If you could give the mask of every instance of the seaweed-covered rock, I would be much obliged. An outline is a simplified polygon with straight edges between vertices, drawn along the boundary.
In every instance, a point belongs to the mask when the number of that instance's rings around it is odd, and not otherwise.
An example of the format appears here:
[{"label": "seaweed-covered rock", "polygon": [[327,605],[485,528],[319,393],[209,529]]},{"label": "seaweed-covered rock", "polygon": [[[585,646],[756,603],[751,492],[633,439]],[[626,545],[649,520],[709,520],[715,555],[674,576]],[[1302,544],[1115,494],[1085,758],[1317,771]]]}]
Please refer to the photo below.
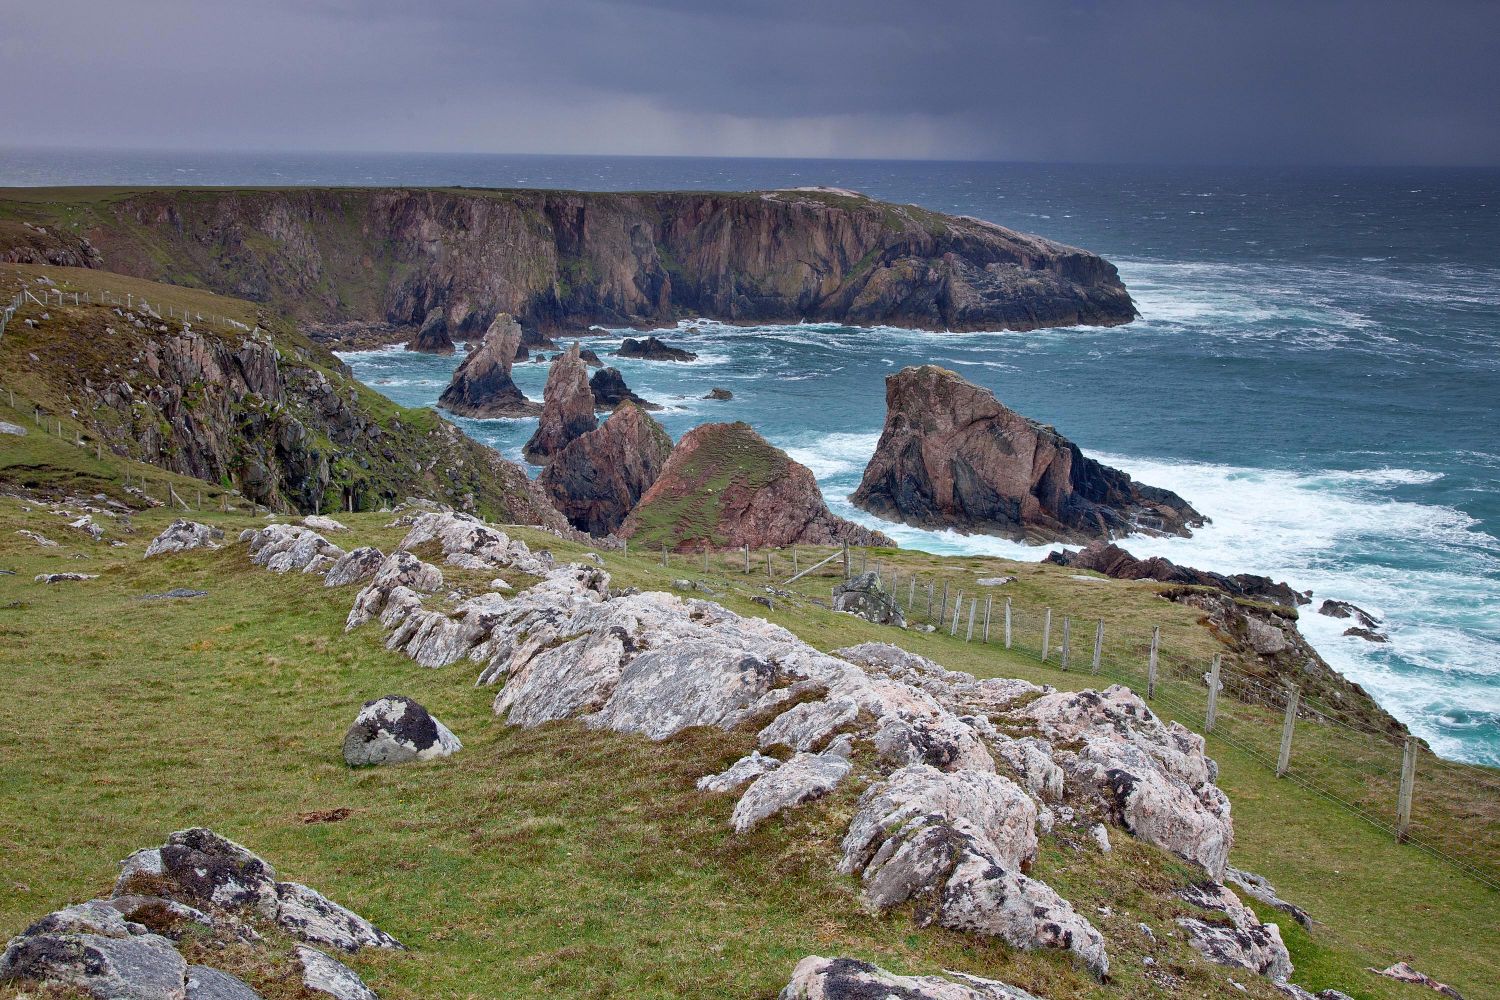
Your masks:
[{"label": "seaweed-covered rock", "polygon": [[350,766],[361,766],[402,763],[448,756],[462,748],[458,738],[416,701],[402,695],[389,695],[366,703],[343,739],[343,757]]},{"label": "seaweed-covered rock", "polygon": [[697,359],[697,354],[687,350],[669,345],[653,335],[642,339],[624,338],[620,347],[616,353],[619,357],[643,360],[685,362]]}]

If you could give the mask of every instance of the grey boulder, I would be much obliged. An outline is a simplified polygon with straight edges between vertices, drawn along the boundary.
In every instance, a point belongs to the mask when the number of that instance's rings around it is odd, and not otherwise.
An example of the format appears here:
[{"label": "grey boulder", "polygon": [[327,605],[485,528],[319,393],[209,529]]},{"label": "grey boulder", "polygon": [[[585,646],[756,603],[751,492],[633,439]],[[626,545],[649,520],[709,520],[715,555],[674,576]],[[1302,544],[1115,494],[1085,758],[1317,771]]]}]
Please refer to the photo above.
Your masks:
[{"label": "grey boulder", "polygon": [[144,558],[151,558],[156,556],[203,548],[217,549],[224,536],[222,530],[205,524],[184,519],[176,519],[148,545]]},{"label": "grey boulder", "polygon": [[210,967],[199,965],[188,966],[186,978],[186,1000],[261,1000],[260,996],[239,978]]},{"label": "grey boulder", "polygon": [[800,752],[780,766],[756,778],[739,800],[731,815],[731,825],[736,833],[745,833],[769,817],[824,796],[831,791],[849,775],[853,767],[848,759],[835,753],[812,754]]},{"label": "grey boulder", "polygon": [[47,915],[11,941],[0,958],[0,980],[21,979],[80,988],[100,1000],[184,1000],[187,965],[170,940],[147,931],[142,925],[126,921],[116,909],[94,900]]},{"label": "grey boulder", "polygon": [[401,695],[388,695],[365,704],[344,738],[343,757],[350,766],[361,766],[402,763],[448,756],[462,748],[458,738],[416,701]]},{"label": "grey boulder", "polygon": [[809,956],[798,963],[789,982],[779,994],[779,1000],[1039,1000],[1033,994],[997,981],[946,971],[944,976],[898,976],[867,962],[852,959]]},{"label": "grey boulder", "polygon": [[297,946],[296,953],[301,969],[302,983],[307,989],[330,996],[338,1000],[378,1000],[377,996],[352,969],[343,963],[315,949],[305,946]]},{"label": "grey boulder", "polygon": [[836,585],[833,589],[833,610],[856,615],[870,622],[905,627],[904,615],[893,595],[886,589],[877,573],[867,572]]},{"label": "grey boulder", "polygon": [[324,587],[340,587],[371,578],[377,573],[386,558],[377,547],[363,546],[349,551],[337,559],[328,570],[324,579]]}]

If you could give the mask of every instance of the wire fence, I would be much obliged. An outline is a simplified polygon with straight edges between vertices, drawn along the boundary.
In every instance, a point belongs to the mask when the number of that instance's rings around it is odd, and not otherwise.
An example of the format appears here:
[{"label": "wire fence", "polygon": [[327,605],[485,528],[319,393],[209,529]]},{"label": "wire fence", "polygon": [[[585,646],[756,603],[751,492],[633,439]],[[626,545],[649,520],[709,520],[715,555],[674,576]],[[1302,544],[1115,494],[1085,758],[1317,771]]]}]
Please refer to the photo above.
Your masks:
[{"label": "wire fence", "polygon": [[969,644],[987,645],[1032,659],[1047,669],[1125,684],[1143,695],[1158,713],[1237,750],[1281,779],[1331,801],[1397,841],[1438,859],[1490,889],[1500,891],[1500,770],[1441,759],[1409,734],[1380,729],[1349,707],[1329,705],[1292,684],[1278,684],[1240,669],[1228,656],[1172,647],[1159,626],[1141,634],[1122,634],[1100,618],[1072,614],[1068,608],[1025,605],[1006,595],[1002,580],[903,573],[867,550],[814,548],[713,550],[693,552],[653,551],[661,566],[758,578],[774,590],[802,584],[800,595],[825,603],[816,589],[872,570],[880,577],[883,591],[908,624]]}]

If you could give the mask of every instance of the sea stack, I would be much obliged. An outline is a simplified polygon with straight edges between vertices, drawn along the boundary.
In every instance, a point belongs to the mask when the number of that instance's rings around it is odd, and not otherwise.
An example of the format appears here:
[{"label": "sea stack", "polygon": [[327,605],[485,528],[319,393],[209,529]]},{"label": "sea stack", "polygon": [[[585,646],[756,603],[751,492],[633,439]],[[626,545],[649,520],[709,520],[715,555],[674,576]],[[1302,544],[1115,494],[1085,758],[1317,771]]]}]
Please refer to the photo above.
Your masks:
[{"label": "sea stack", "polygon": [[941,367],[928,365],[905,369],[886,378],[887,413],[882,435],[852,502],[877,516],[926,528],[949,528],[1036,543],[1108,540],[1131,532],[1187,536],[1206,519],[1174,492],[1134,482],[1127,474],[1084,456],[1077,446],[1051,427],[1037,423],[1003,406],[992,393]]},{"label": "sea stack", "polygon": [[634,506],[659,477],[673,448],[671,437],[642,407],[627,401],[618,406],[603,425],[572,440],[554,456],[537,482],[554,506],[576,528],[598,537],[616,532]]},{"label": "sea stack", "polygon": [[449,334],[445,310],[441,308],[433,308],[427,312],[418,333],[407,345],[407,350],[440,355],[450,355],[455,353],[455,346]]},{"label": "sea stack", "polygon": [[524,396],[512,380],[510,372],[522,335],[520,326],[510,314],[500,313],[490,325],[479,347],[469,353],[455,372],[452,381],[439,398],[439,406],[457,415],[478,418],[532,416],[540,413],[541,407]]},{"label": "sea stack", "polygon": [[538,428],[522,449],[526,459],[534,464],[544,464],[573,440],[597,428],[594,399],[590,387],[587,365],[581,356],[579,343],[575,342],[567,352],[558,356],[552,363],[544,391],[544,402]]},{"label": "sea stack", "polygon": [[619,370],[612,367],[605,367],[594,373],[590,381],[590,387],[597,410],[612,410],[625,401],[631,402],[648,410],[657,411],[663,409],[660,405],[647,401],[630,390]]},{"label": "sea stack", "polygon": [[658,479],[627,518],[619,533],[653,549],[664,545],[679,551],[741,547],[770,548],[796,544],[823,545],[894,546],[886,535],[833,515],[824,502],[812,472],[760,437],[749,425],[739,422],[702,425],[687,433],[675,447]]}]

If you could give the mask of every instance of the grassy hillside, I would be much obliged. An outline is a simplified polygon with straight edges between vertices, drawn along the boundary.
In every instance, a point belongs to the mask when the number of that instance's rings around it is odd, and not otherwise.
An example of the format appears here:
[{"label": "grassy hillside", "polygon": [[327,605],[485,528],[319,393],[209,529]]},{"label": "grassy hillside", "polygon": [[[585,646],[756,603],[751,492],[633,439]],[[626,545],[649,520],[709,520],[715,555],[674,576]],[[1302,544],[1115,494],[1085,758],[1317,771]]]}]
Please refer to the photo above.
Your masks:
[{"label": "grassy hillside", "polygon": [[[860,908],[855,882],[834,875],[835,847],[857,788],[737,838],[727,828],[731,799],[696,793],[693,779],[732,761],[752,743],[753,733],[690,732],[660,744],[562,723],[527,732],[504,726],[489,713],[494,689],[475,689],[472,663],[429,671],[383,649],[377,628],[341,631],[354,590],[325,590],[317,578],[251,568],[241,545],[142,562],[143,546],[171,517],[160,508],[109,525],[105,543],[69,529],[61,515],[14,498],[0,498],[0,579],[0,669],[8,680],[0,708],[0,790],[11,807],[0,811],[9,892],[0,895],[0,935],[13,933],[48,909],[107,890],[120,857],[185,825],[207,824],[257,850],[282,872],[358,909],[413,947],[402,955],[362,954],[351,961],[385,999],[511,995],[772,997],[806,953],[859,955],[905,973],[954,968],[1003,979],[1050,998],[1216,997],[1278,997],[1267,983],[1201,961],[1170,933],[1172,916],[1187,909],[1165,893],[1193,877],[1178,861],[1115,832],[1116,851],[1107,857],[1065,836],[1046,837],[1036,872],[1093,919],[1110,940],[1116,979],[1097,985],[1056,955],[1021,954],[961,933],[916,929],[905,913],[875,920]],[[1236,816],[1235,864],[1265,874],[1320,922],[1311,934],[1281,919],[1302,986],[1340,989],[1361,1000],[1430,996],[1362,972],[1404,957],[1473,997],[1496,996],[1498,897],[1412,848],[1399,846],[1325,799],[1276,778],[1242,753],[1210,737]],[[770,617],[824,650],[871,638],[897,642],[955,668],[1081,688],[1091,677],[1039,664],[1032,654],[871,625],[795,596],[761,607],[765,578],[681,557],[603,553],[616,585],[661,589],[680,576],[705,582],[730,609]],[[364,700],[397,691],[423,701],[464,740],[465,750],[446,762],[351,772],[338,756],[342,733]],[[1211,642],[1185,612],[1133,584],[1109,585],[1114,620],[1123,632],[1162,622],[1180,643]],[[90,470],[77,449],[52,438],[23,438],[31,464],[117,483],[117,459]],[[1022,585],[1041,599],[1058,602],[1088,586],[1059,568],[1027,567]],[[1016,569],[998,560],[941,560],[909,554],[913,567],[965,576]],[[377,513],[349,516],[354,540],[391,547],[402,534]],[[563,559],[582,556],[583,547],[521,528],[516,533]],[[99,580],[47,586],[30,582],[35,572],[98,572]],[[1160,937],[1154,970],[1140,964],[1142,920]],[[208,590],[195,600],[142,600],[174,586]],[[208,512],[229,534],[264,519]],[[63,544],[42,549],[14,532],[36,529]],[[352,811],[340,822],[309,821],[335,807]]]}]

